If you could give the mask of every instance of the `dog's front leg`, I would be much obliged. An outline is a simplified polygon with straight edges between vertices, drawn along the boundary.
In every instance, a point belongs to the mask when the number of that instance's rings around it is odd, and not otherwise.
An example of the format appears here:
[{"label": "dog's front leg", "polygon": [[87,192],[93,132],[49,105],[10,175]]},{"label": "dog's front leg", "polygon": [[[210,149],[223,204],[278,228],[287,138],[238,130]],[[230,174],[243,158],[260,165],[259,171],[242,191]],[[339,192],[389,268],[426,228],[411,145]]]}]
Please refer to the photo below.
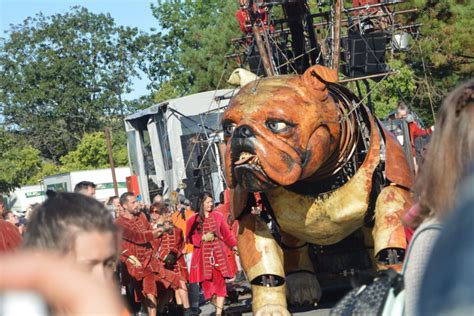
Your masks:
[{"label": "dog's front leg", "polygon": [[238,246],[242,265],[251,284],[252,290],[252,309],[254,315],[290,315],[287,309],[285,294],[285,284],[282,249],[274,239],[265,222],[259,217],[248,214],[243,216],[240,220],[239,225],[239,229]]},{"label": "dog's front leg", "polygon": [[289,304],[298,306],[303,305],[311,305],[319,302],[321,295],[321,289],[315,274],[313,265],[310,259],[309,254],[308,244],[293,236],[281,231],[283,251],[284,251],[284,265],[286,277],[286,296]]}]

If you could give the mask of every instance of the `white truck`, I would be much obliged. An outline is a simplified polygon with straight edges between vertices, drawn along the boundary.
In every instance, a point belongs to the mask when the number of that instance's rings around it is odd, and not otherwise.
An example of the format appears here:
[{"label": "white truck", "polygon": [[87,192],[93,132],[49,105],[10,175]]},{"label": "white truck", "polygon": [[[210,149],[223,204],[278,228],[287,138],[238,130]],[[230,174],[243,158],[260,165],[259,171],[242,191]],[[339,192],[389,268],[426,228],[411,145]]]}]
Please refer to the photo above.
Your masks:
[{"label": "white truck", "polygon": [[[43,179],[43,187],[45,191],[49,189],[59,192],[72,192],[76,184],[82,181],[88,181],[93,182],[96,186],[96,199],[102,202],[107,200],[110,197],[115,195],[111,169],[95,169],[97,170],[74,171],[66,173],[48,176]],[[116,178],[118,185],[119,195],[127,191],[126,182],[126,177],[131,176],[130,167],[120,167],[115,169]]]},{"label": "white truck", "polygon": [[18,215],[24,215],[28,206],[37,203],[42,203],[45,198],[45,191],[41,185],[26,185],[19,188],[15,189],[12,193],[8,195],[7,200],[7,208],[13,212]]}]

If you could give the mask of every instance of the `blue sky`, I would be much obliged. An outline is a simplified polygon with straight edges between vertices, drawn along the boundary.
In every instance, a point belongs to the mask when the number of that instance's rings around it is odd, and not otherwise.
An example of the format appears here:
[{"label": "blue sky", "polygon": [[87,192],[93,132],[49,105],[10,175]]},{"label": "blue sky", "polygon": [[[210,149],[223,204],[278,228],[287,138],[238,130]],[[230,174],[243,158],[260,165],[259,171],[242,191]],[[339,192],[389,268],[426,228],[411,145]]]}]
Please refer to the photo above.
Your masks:
[{"label": "blue sky", "polygon": [[[20,24],[24,19],[37,13],[41,12],[45,15],[50,15],[58,13],[65,13],[73,6],[80,5],[95,13],[109,13],[115,19],[116,24],[120,25],[136,27],[144,31],[149,32],[151,28],[158,28],[157,20],[153,16],[150,7],[151,3],[157,4],[158,0],[59,0],[0,0],[0,37],[5,37],[4,31],[8,30],[11,24]],[[147,82],[145,79],[139,80],[134,81],[134,91],[124,98],[131,99],[147,94],[146,86]]]}]

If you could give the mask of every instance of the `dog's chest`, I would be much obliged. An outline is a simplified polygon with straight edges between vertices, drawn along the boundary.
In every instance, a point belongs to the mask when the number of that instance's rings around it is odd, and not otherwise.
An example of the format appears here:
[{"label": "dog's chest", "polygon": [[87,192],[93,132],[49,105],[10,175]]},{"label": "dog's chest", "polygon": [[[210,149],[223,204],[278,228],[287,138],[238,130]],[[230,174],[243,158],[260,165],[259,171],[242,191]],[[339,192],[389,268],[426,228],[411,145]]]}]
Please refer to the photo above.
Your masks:
[{"label": "dog's chest", "polygon": [[372,173],[361,168],[352,179],[343,186],[335,191],[316,197],[301,195],[287,190],[281,187],[266,193],[280,228],[284,231],[302,240],[312,243],[322,245],[327,245],[336,243],[343,239],[362,226],[368,206],[372,183],[371,179]]}]

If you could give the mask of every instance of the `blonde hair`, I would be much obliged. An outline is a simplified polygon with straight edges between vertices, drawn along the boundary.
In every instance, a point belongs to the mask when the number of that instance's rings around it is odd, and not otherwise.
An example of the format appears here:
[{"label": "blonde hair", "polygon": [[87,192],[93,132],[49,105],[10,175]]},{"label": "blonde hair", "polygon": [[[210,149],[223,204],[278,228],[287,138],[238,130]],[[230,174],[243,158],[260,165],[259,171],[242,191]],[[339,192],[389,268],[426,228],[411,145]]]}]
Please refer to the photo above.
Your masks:
[{"label": "blonde hair", "polygon": [[414,191],[421,208],[418,220],[420,222],[429,217],[442,217],[450,211],[453,206],[457,196],[458,186],[474,160],[474,108],[474,80],[470,80],[458,87],[448,95],[438,113],[436,127],[427,150],[426,159],[415,182]]}]

